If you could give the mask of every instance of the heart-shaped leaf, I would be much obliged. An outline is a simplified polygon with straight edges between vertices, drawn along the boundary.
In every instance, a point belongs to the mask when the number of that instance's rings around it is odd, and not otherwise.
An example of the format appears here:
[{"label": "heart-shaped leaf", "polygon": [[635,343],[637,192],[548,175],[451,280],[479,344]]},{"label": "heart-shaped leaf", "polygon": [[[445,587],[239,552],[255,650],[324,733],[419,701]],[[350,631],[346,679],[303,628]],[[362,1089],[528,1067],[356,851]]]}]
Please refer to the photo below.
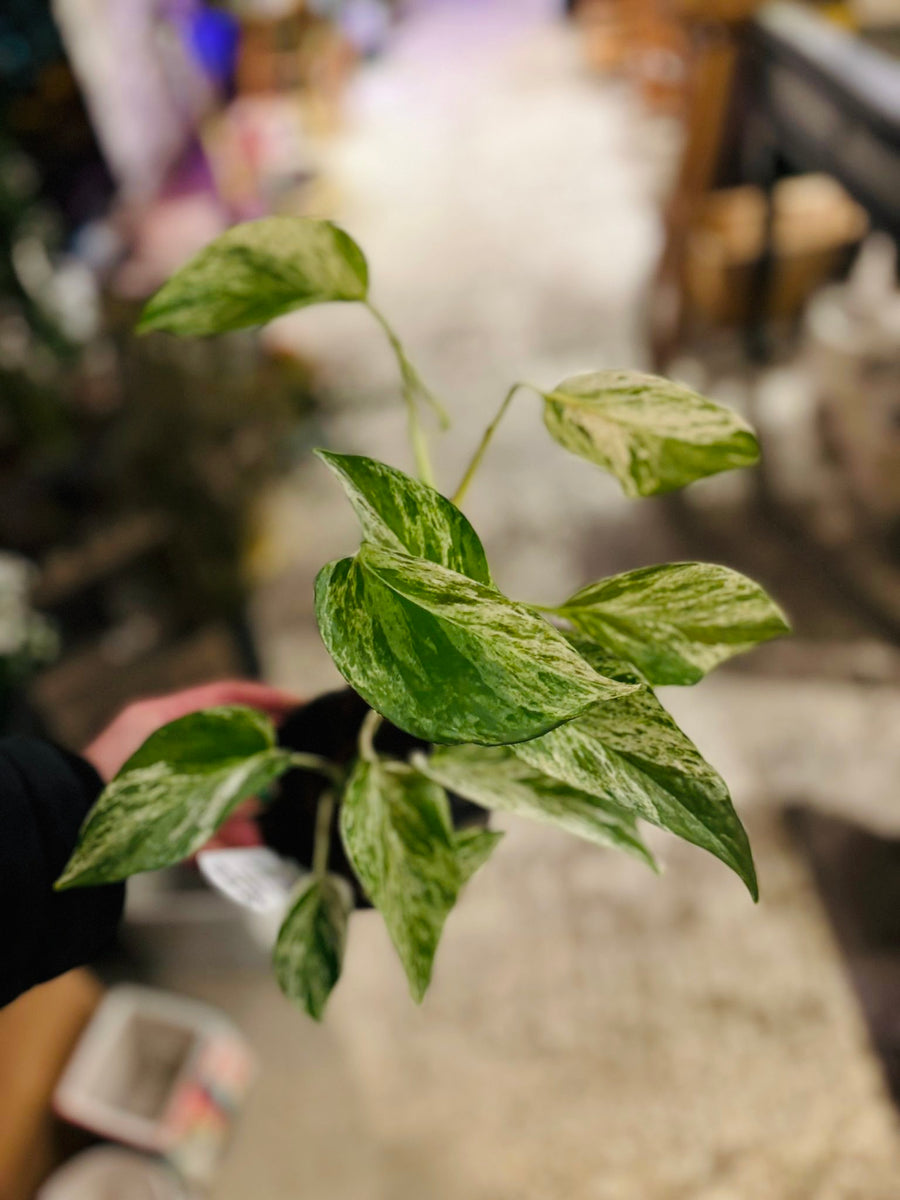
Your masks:
[{"label": "heart-shaped leaf", "polygon": [[647,496],[676,489],[702,477],[757,462],[759,446],[751,428],[732,410],[722,407],[686,387],[656,376],[617,370],[610,370],[570,377],[544,396],[544,421],[550,433],[564,448],[606,469],[616,476],[628,497]]},{"label": "heart-shaped leaf", "polygon": [[201,848],[241,800],[259,793],[291,765],[290,753],[277,747],[272,723],[254,708],[222,707],[191,714],[160,728],[131,758],[101,794],[85,820],[76,847],[56,887],[83,886],[106,883],[177,863]]},{"label": "heart-shaped leaf", "polygon": [[365,543],[356,557],[327,564],[316,580],[316,615],[323,641],[341,673],[372,707],[402,729],[429,742],[507,743],[533,737],[577,715],[591,704],[619,697],[630,687],[600,677],[547,622],[495,590],[434,563]]},{"label": "heart-shaped leaf", "polygon": [[451,791],[487,808],[501,810],[552,825],[602,846],[619,848],[640,858],[655,868],[654,858],[638,836],[634,814],[619,807],[607,798],[579,790],[531,766],[509,748],[468,745],[439,748],[428,757],[417,753],[413,760],[415,768]]},{"label": "heart-shaped leaf", "polygon": [[464,879],[444,789],[401,763],[359,760],[348,782],[341,806],[340,829],[346,853],[368,897],[383,916],[389,934],[406,971],[411,993],[416,1001],[422,1000],[430,981],[434,957],[446,917],[455,903]]},{"label": "heart-shaped leaf", "polygon": [[469,827],[456,831],[455,836],[455,843],[462,885],[468,882],[471,878],[487,861],[503,837],[502,832],[474,827]]},{"label": "heart-shaped leaf", "polygon": [[348,919],[353,907],[353,895],[345,880],[332,874],[321,878],[309,877],[299,883],[279,932],[273,955],[273,969],[279,985],[286,996],[316,1020],[321,1020],[329,997],[340,976],[345,949]]},{"label": "heart-shaped leaf", "polygon": [[303,217],[277,216],[237,225],[210,243],[168,280],[146,305],[138,327],[139,332],[162,330],[184,336],[212,335],[264,323],[293,310],[321,302],[365,300],[368,287],[368,274],[365,256],[351,237],[329,221]]},{"label": "heart-shaped leaf", "polygon": [[678,563],[647,567],[601,580],[577,592],[557,611],[588,636],[639,668],[650,684],[694,684],[719,663],[760,643],[790,631],[786,616],[760,585],[730,568],[706,563]]},{"label": "heart-shaped leaf", "polygon": [[[755,900],[759,894],[750,845],[723,780],[671,718],[648,687],[643,686],[614,704],[595,706],[579,718],[539,738],[513,747],[514,752],[532,767],[629,812],[711,852],[733,869],[745,883]],[[595,665],[621,679],[638,679],[627,666],[603,656],[595,647],[580,640],[576,643]]]},{"label": "heart-shaped leaf", "polygon": [[373,544],[439,564],[488,586],[493,585],[484,550],[476,532],[462,512],[434,488],[418,481],[399,470],[367,457],[344,455],[318,450],[317,454],[339,479],[360,521],[365,539]]}]

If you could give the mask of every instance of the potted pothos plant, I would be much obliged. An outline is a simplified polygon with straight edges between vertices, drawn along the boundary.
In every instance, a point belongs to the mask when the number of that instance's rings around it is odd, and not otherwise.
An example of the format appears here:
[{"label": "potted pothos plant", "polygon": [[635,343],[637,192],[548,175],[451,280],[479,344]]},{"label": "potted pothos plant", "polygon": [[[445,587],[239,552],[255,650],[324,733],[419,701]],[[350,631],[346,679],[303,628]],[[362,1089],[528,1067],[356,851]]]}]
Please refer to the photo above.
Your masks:
[{"label": "potted pothos plant", "polygon": [[175,274],[148,303],[138,329],[201,337],[259,324],[306,305],[334,302],[361,303],[381,326],[397,360],[418,479],[373,458],[317,451],[357,513],[362,533],[358,553],[323,565],[315,584],[315,614],[324,644],[352,691],[312,703],[287,746],[266,716],[241,707],[211,709],[179,719],[152,735],[104,790],[88,816],[58,888],[98,884],[176,863],[199,850],[242,799],[266,792],[287,771],[311,786],[285,790],[278,804],[296,802],[304,874],[288,907],[274,950],[274,973],[284,992],[317,1019],[340,975],[354,890],[380,911],[417,1001],[426,993],[443,924],[468,879],[486,862],[501,836],[472,815],[495,809],[540,821],[655,865],[638,823],[648,821],[711,852],[736,872],[756,899],[757,882],[750,846],[724,782],[660,704],[653,686],[694,684],[719,663],[789,629],[783,612],[757,583],[724,566],[693,562],[653,565],[590,583],[552,608],[511,599],[496,586],[481,541],[460,505],[510,402],[522,391],[536,393],[548,433],[561,447],[612,473],[630,498],[664,493],[723,470],[753,465],[760,452],[755,434],[737,414],[672,381],[618,369],[570,377],[549,390],[518,382],[508,390],[452,494],[438,489],[429,454],[426,414],[447,425],[445,411],[422,381],[391,325],[371,300],[366,257],[349,235],[328,220],[276,217],[234,226]]}]

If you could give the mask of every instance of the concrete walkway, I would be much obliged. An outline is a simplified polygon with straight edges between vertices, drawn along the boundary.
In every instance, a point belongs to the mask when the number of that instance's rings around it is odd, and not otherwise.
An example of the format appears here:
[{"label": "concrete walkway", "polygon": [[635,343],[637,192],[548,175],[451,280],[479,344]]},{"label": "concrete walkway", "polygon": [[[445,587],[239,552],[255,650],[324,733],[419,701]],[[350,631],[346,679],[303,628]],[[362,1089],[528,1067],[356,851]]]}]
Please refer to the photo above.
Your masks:
[{"label": "concrete walkway", "polygon": [[[900,1193],[900,1141],[877,1067],[809,878],[782,833],[777,806],[799,796],[845,810],[864,801],[873,820],[900,828],[897,693],[846,684],[806,685],[725,675],[668,698],[691,735],[731,782],[758,856],[764,901],[756,909],[722,865],[673,839],[656,838],[668,871],[658,880],[630,861],[519,821],[450,920],[432,992],[421,1010],[415,1009],[376,915],[353,920],[346,973],[322,1028],[295,1014],[261,971],[170,966],[167,981],[227,1008],[248,1032],[262,1056],[263,1074],[215,1195],[221,1200],[711,1200],[895,1200]],[[368,249],[378,298],[404,335],[423,372],[454,405],[458,428],[448,439],[444,478],[452,480],[507,383],[519,377],[550,385],[575,369],[640,362],[639,303],[657,247],[656,201],[671,159],[670,131],[641,117],[619,85],[586,78],[567,32],[544,24],[540,4],[471,2],[421,5],[391,56],[361,75],[347,133],[333,149],[330,165],[344,201],[340,217]],[[636,561],[657,560],[650,510],[626,505],[614,484],[549,444],[533,403],[523,401],[493,449],[469,507],[504,587],[529,599],[554,599],[581,582],[585,538],[601,564],[625,544]],[[308,694],[334,680],[311,619],[311,580],[321,562],[356,546],[355,522],[325,472],[310,466],[272,499],[257,616],[269,676]],[[313,439],[405,463],[392,366],[362,312],[334,309],[302,314],[277,332],[320,360],[334,401]]]}]

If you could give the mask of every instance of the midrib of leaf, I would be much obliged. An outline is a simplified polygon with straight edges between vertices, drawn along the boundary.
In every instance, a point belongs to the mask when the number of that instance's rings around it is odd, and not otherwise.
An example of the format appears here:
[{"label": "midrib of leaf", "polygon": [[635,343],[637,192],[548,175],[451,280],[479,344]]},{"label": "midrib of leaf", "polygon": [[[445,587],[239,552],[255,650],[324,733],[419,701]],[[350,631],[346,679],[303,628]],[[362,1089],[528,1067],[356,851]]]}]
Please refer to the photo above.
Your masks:
[{"label": "midrib of leaf", "polygon": [[[743,643],[757,645],[760,640],[758,632],[759,622],[749,621],[742,624],[730,623],[719,625],[708,623],[696,625],[663,618],[653,611],[634,609],[640,620],[632,621],[623,613],[610,610],[600,603],[593,607],[586,605],[564,605],[553,611],[578,625],[589,622],[607,626],[641,642],[659,644],[661,652],[680,652],[683,641],[713,647]],[[667,644],[663,638],[671,639]]]},{"label": "midrib of leaf", "polygon": [[[198,784],[211,776],[221,776],[220,780],[213,792],[206,810],[223,816],[240,801],[240,795],[228,802],[227,794],[232,788],[234,777],[231,772],[239,772],[240,786],[247,777],[253,774],[262,761],[273,756],[271,750],[264,750],[246,759],[230,759],[216,765],[215,770],[205,771],[180,770],[167,773],[168,778],[178,775],[183,778],[197,779]],[[188,831],[195,822],[195,814],[187,810],[182,821],[175,830],[179,835]],[[221,819],[217,815],[216,824]]]},{"label": "midrib of leaf", "polygon": [[[622,736],[614,730],[591,729],[589,713],[539,739],[510,746],[512,750],[537,769],[587,791],[602,789],[597,794],[622,804],[636,815],[693,842],[695,838],[687,835],[692,831],[706,839],[695,843],[708,850],[710,841],[723,853],[719,855],[744,881],[754,899],[758,899],[758,886],[749,845],[724,781],[691,743],[683,749],[692,749],[711,777],[704,782],[692,779],[689,761],[682,776],[688,781],[688,795],[694,794],[703,802],[700,814],[692,810],[681,795],[671,790],[666,778],[670,770],[679,767],[681,759],[668,757],[668,766],[649,761],[644,755],[651,752],[656,739],[649,713],[646,721],[644,753],[615,746]],[[707,791],[711,786],[720,800],[726,802],[735,819],[735,829],[724,838],[715,827],[715,816],[705,812]],[[552,743],[560,738],[576,740],[565,749],[580,774],[571,778],[556,765]],[[630,780],[628,799],[613,794],[617,764],[626,764],[626,781],[636,772],[645,782]],[[580,752],[597,755],[610,764],[609,778],[594,775],[590,762],[580,761]],[[660,816],[660,809],[675,812],[682,832]],[[659,738],[665,756],[671,756],[665,738]],[[661,716],[671,722],[671,717],[660,707]],[[658,795],[645,795],[649,785]],[[598,717],[602,720],[601,706],[597,706]],[[646,694],[653,697],[652,690],[645,688]],[[549,740],[550,750],[544,750]]]},{"label": "midrib of leaf", "polygon": [[[598,686],[617,687],[621,696],[634,690],[634,685],[609,680],[601,675],[576,653],[572,659],[568,654],[569,646],[558,630],[535,612],[516,602],[510,600],[497,589],[471,579],[436,563],[427,563],[430,570],[459,580],[460,596],[447,598],[446,605],[430,605],[423,602],[421,597],[392,584],[377,568],[366,563],[365,541],[357,557],[357,562],[374,577],[380,585],[440,622],[459,630],[466,637],[471,637],[473,625],[470,614],[473,605],[484,601],[478,592],[484,592],[496,597],[501,608],[539,620],[552,640],[551,644],[560,651],[557,656],[560,665],[568,668],[573,680],[584,686]],[[486,671],[477,661],[471,660],[473,667],[483,679],[488,680],[493,676],[493,669]],[[512,630],[505,630],[505,637],[513,640]],[[556,669],[554,664],[546,663],[545,670]],[[458,604],[459,618],[453,610]],[[584,708],[592,702],[586,698]]]},{"label": "midrib of leaf", "polygon": [[[615,434],[622,428],[632,429],[641,433],[645,432],[660,442],[682,442],[686,439],[681,435],[683,425],[672,429],[658,426],[659,415],[652,410],[662,407],[645,403],[640,389],[636,387],[625,390],[615,389],[611,399],[597,399],[592,401],[557,391],[543,393],[545,399],[585,413]],[[706,412],[699,404],[696,416],[711,419],[719,410],[733,420],[736,426],[729,434],[746,433],[755,436],[751,427],[734,411],[707,400],[711,412]],[[629,411],[627,403],[621,403],[622,413],[611,416],[604,413],[604,409],[619,408],[620,401],[636,400],[637,404]],[[716,445],[712,442],[697,445]]]}]

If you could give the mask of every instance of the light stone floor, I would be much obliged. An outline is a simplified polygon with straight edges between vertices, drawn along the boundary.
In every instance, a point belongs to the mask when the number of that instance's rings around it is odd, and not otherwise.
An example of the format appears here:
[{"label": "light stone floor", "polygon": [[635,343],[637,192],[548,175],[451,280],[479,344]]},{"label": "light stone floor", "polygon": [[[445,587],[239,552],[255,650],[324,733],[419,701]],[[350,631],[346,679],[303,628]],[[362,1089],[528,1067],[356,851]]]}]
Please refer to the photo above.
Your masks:
[{"label": "light stone floor", "polygon": [[[900,694],[894,688],[829,681],[808,683],[723,674],[697,688],[665,696],[682,723],[730,782],[757,853],[764,899],[755,909],[736,880],[713,859],[661,835],[654,837],[667,870],[661,880],[629,861],[537,827],[513,823],[490,866],[473,882],[448,925],[432,991],[421,1010],[413,1008],[377,916],[354,918],[344,977],[322,1028],[293,1013],[261,970],[173,959],[159,979],[231,1012],[257,1048],[264,1068],[213,1196],[221,1200],[718,1200],[895,1200],[900,1194],[900,1138],[857,1009],[806,871],[781,832],[778,806],[799,798],[900,831]],[[423,371],[454,404],[460,429],[447,437],[444,477],[452,480],[484,419],[513,377],[551,383],[576,369],[640,361],[639,306],[658,244],[656,203],[673,153],[671,128],[641,116],[622,87],[585,78],[567,34],[545,24],[540,2],[422,4],[391,54],[360,77],[345,134],[328,153],[343,201],[340,217],[368,248],[378,297],[404,334]],[[536,600],[557,598],[577,583],[585,539],[596,529],[644,561],[653,561],[649,528],[598,473],[550,448],[533,404],[522,402],[492,452],[469,507],[506,590]],[[334,679],[311,618],[311,580],[320,563],[354,546],[354,521],[322,469],[306,466],[269,500],[259,570],[258,626],[269,677],[311,694]],[[363,313],[335,309],[303,314],[276,332],[317,357],[334,405],[311,439],[406,462],[397,442],[403,420],[390,402],[392,369]]]}]

